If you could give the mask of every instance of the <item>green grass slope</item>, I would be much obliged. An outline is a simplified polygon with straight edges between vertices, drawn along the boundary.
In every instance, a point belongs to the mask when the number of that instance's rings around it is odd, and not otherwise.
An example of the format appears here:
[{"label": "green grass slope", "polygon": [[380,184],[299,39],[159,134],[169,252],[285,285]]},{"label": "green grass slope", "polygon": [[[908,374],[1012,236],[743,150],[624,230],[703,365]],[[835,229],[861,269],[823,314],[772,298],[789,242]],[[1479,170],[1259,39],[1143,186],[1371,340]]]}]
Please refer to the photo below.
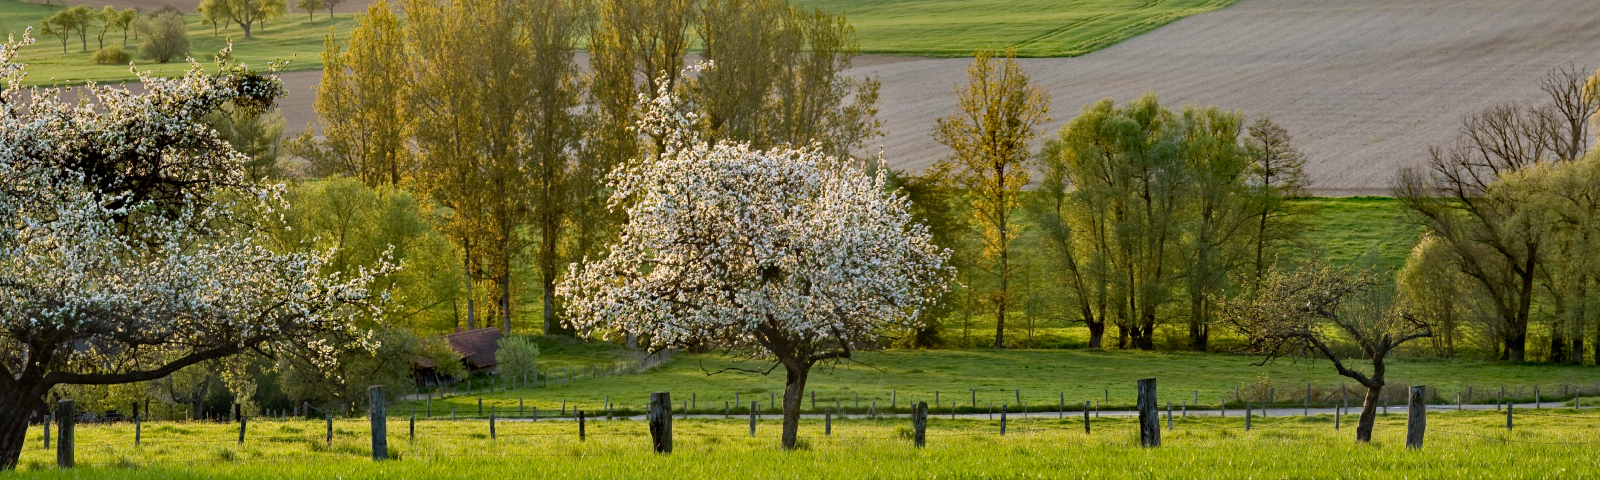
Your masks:
[{"label": "green grass slope", "polygon": [[[1069,408],[1090,399],[1125,408],[1134,402],[1136,378],[1158,378],[1163,400],[1192,403],[1197,392],[1200,405],[1214,407],[1224,399],[1234,403],[1236,387],[1245,400],[1272,398],[1284,405],[1300,405],[1309,383],[1316,399],[1326,403],[1343,383],[1357,389],[1355,383],[1337,375],[1328,361],[1282,361],[1262,366],[1253,365],[1260,358],[1226,354],[1089,350],[980,350],[895,350],[856,353],[855,362],[814,368],[808,380],[806,410],[811,411],[810,392],[815,392],[818,408],[840,406],[852,411],[858,395],[862,411],[875,403],[880,410],[922,401],[948,409],[953,401],[965,409],[970,408],[975,394],[979,409],[1006,404],[1016,406],[1018,397],[1032,409],[1056,408],[1064,395]],[[560,377],[571,372],[580,377],[543,387],[484,392],[481,386],[471,394],[396,405],[390,412],[426,411],[430,404],[434,415],[477,414],[477,399],[502,411],[515,411],[519,405],[553,413],[563,407],[596,411],[609,399],[617,410],[641,411],[651,391],[669,391],[677,402],[695,401],[694,410],[709,413],[759,400],[765,410],[774,396],[781,397],[785,378],[781,368],[766,376],[748,372],[766,368],[769,364],[717,355],[680,354],[665,365],[647,373],[589,377],[584,359],[607,363],[618,359],[545,346],[544,371]],[[1592,392],[1600,387],[1600,368],[1578,366],[1522,365],[1468,361],[1404,359],[1387,362],[1390,385],[1426,385],[1437,390],[1439,398],[1449,400],[1470,387],[1477,402],[1492,402],[1501,385],[1507,386],[1508,397],[1532,400],[1536,384],[1546,401],[1581,387]],[[1355,367],[1366,364],[1355,359],[1346,364]]]},{"label": "green grass slope", "polygon": [[[342,40],[354,26],[354,15],[340,14],[330,19],[325,12],[319,12],[313,21],[303,12],[294,12],[252,30],[253,38],[245,40],[238,26],[218,29],[215,34],[211,25],[202,24],[199,15],[187,15],[191,55],[204,66],[211,68],[212,58],[232,40],[233,58],[255,68],[265,68],[269,62],[289,60],[285,70],[318,70],[322,68],[320,57],[324,44],[324,37],[332,29]],[[25,85],[81,84],[89,79],[103,83],[136,80],[128,65],[95,65],[89,58],[97,47],[98,23],[89,29],[88,51],[84,51],[82,42],[76,34],[70,35],[64,54],[60,38],[39,34],[39,22],[60,8],[10,0],[0,0],[0,31],[7,32],[20,39],[24,30],[32,26],[35,43],[21,50],[16,60],[29,65]],[[165,65],[139,58],[137,48],[144,40],[129,36],[126,49],[132,54],[134,64],[139,71],[152,71],[161,76],[180,76],[190,67],[181,57]],[[106,32],[105,45],[122,45],[122,32]]]},{"label": "green grass slope", "polygon": [[791,0],[796,5],[843,13],[856,29],[863,53],[926,56],[968,56],[977,48],[1016,46],[1019,56],[1036,57],[1076,56],[1102,49],[1187,16],[1223,8],[1236,0],[818,0]]}]

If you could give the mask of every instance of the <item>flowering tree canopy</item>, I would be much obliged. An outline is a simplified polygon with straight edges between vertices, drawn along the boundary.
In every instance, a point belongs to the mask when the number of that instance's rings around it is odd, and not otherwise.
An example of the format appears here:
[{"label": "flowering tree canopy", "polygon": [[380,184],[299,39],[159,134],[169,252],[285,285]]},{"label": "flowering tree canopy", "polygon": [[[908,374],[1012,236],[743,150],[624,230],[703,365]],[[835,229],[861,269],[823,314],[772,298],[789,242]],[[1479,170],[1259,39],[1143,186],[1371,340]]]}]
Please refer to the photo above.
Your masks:
[{"label": "flowering tree canopy", "polygon": [[886,189],[884,172],[871,175],[856,163],[823,155],[812,149],[778,148],[759,152],[742,143],[706,143],[692,132],[697,117],[664,90],[652,102],[637,127],[664,142],[661,153],[619,167],[610,174],[611,208],[625,210],[628,219],[604,259],[574,266],[557,292],[568,300],[569,322],[582,331],[637,334],[655,348],[672,345],[725,347],[772,359],[787,370],[783,445],[793,448],[802,391],[809,368],[817,362],[849,358],[853,350],[871,345],[884,327],[894,324],[918,325],[920,308],[945,289],[952,270],[946,264],[948,252],[932,244],[925,226],[913,223],[904,198]]},{"label": "flowering tree canopy", "polygon": [[43,407],[46,394],[56,385],[128,383],[158,379],[187,366],[248,351],[274,354],[295,346],[297,351],[328,354],[340,343],[365,341],[366,335],[351,322],[353,316],[378,314],[366,285],[392,269],[386,263],[347,277],[317,274],[332,252],[279,254],[266,247],[258,233],[230,216],[239,211],[282,211],[279,189],[244,183],[245,158],[198,119],[227,101],[244,108],[262,108],[283,92],[277,79],[223,63],[210,75],[195,64],[183,78],[163,79],[140,75],[149,93],[134,94],[125,88],[89,85],[86,90],[96,101],[82,104],[63,102],[56,89],[21,89],[22,65],[11,62],[25,39],[0,45],[0,73],[8,82],[0,97],[0,471],[16,467],[30,414]]}]

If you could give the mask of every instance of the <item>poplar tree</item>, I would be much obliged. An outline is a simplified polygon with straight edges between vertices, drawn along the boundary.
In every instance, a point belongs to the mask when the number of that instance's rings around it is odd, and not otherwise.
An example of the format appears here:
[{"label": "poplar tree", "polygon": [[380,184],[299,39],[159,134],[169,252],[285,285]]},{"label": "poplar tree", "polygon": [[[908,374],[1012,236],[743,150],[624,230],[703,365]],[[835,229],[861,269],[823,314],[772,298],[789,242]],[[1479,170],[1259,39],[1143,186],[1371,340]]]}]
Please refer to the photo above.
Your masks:
[{"label": "poplar tree", "polygon": [[324,72],[318,87],[314,107],[318,114],[323,140],[316,140],[310,128],[290,142],[290,148],[305,158],[322,173],[349,175],[372,187],[383,185],[398,186],[413,176],[416,165],[406,141],[414,129],[416,121],[405,100],[410,96],[412,74],[402,31],[397,17],[386,0],[380,0],[369,6],[366,14],[357,18],[357,27],[351,32],[347,50],[338,43],[331,28],[325,39],[322,57]]},{"label": "poplar tree", "polygon": [[1029,183],[1033,164],[1029,144],[1039,134],[1038,127],[1048,121],[1048,93],[1030,84],[1029,78],[1015,60],[1015,49],[1006,49],[1004,59],[996,59],[994,50],[978,50],[968,71],[969,83],[965,90],[958,89],[958,111],[950,117],[939,119],[934,135],[942,143],[951,147],[953,154],[939,161],[934,168],[947,182],[966,191],[976,223],[982,231],[984,259],[999,284],[992,297],[996,308],[995,348],[1005,348],[1005,324],[1008,307],[1009,280],[1013,273],[1011,246],[1018,236],[1020,228],[1014,214],[1024,187]]}]

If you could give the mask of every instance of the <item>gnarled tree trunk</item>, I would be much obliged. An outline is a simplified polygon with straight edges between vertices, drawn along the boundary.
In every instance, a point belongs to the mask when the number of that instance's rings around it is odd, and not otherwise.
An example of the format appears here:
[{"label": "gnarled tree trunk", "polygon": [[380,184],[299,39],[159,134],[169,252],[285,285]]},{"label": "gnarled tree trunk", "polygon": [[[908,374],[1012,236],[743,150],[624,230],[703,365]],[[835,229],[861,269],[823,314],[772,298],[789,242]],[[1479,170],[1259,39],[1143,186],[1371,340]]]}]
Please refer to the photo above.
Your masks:
[{"label": "gnarled tree trunk", "polygon": [[787,450],[796,449],[798,428],[801,412],[804,388],[809,374],[810,365],[806,365],[785,363],[786,375],[786,382],[783,400],[782,447]]}]

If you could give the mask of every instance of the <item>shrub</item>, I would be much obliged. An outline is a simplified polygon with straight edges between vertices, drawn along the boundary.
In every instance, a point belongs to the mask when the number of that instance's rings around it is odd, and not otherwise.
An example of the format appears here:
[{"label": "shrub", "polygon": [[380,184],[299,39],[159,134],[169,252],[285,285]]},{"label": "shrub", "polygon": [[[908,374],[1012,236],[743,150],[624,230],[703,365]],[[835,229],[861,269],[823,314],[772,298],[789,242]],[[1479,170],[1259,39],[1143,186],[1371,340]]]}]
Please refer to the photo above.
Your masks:
[{"label": "shrub", "polygon": [[107,46],[93,53],[91,57],[91,61],[96,64],[107,65],[122,64],[126,64],[130,62],[131,58],[130,54],[118,46]]},{"label": "shrub", "polygon": [[537,372],[537,360],[540,353],[538,346],[526,337],[515,337],[507,336],[499,340],[499,346],[496,356],[499,372],[510,382],[520,381],[526,378],[530,379]]},{"label": "shrub", "polygon": [[150,19],[146,26],[148,36],[143,46],[139,48],[142,58],[155,60],[159,63],[168,63],[173,57],[180,57],[188,53],[189,41],[185,21],[181,15],[171,12],[163,12]]}]

